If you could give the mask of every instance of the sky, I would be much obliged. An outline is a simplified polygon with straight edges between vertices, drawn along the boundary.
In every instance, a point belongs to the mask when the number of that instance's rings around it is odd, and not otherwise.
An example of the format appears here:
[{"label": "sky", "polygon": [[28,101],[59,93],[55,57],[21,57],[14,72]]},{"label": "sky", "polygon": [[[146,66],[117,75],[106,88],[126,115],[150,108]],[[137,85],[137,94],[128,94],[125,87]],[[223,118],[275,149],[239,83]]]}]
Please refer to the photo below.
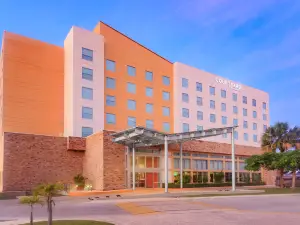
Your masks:
[{"label": "sky", "polygon": [[63,42],[68,32],[73,25],[92,30],[99,21],[103,21],[111,26],[173,62],[181,62],[218,75],[268,92],[270,96],[270,116],[271,124],[278,122],[289,122],[291,126],[300,125],[300,0],[254,0],[250,1],[240,0],[123,0],[6,0],[0,0],[0,41],[4,30],[20,34],[54,44],[63,46]]}]

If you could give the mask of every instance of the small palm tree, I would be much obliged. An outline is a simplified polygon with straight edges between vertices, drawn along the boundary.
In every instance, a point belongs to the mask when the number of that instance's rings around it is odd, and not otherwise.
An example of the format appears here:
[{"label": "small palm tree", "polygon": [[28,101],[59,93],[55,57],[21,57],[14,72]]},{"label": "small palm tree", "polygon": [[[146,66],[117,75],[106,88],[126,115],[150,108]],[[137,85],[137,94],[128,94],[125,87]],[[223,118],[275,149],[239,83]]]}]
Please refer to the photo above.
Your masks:
[{"label": "small palm tree", "polygon": [[[297,127],[290,128],[288,123],[279,122],[274,125],[275,126],[270,126],[265,132],[262,136],[262,144],[261,144],[263,149],[272,150],[270,151],[275,152],[278,150],[282,153],[287,151],[289,147],[293,147],[299,141],[300,133],[300,129]],[[283,187],[284,183],[283,181],[283,177],[284,169],[280,169],[280,187]]]},{"label": "small palm tree", "polygon": [[19,201],[21,204],[25,204],[29,205],[31,210],[30,215],[30,225],[33,225],[33,207],[36,203],[37,204],[43,205],[43,201],[38,197],[40,196],[35,195],[33,196],[24,196],[19,199]]},{"label": "small palm tree", "polygon": [[63,184],[57,183],[53,184],[43,184],[38,186],[35,190],[35,194],[38,195],[43,196],[47,205],[48,217],[48,225],[52,225],[52,215],[53,211],[52,208],[55,203],[53,199],[54,196],[58,194],[62,191],[64,190],[64,188]]}]

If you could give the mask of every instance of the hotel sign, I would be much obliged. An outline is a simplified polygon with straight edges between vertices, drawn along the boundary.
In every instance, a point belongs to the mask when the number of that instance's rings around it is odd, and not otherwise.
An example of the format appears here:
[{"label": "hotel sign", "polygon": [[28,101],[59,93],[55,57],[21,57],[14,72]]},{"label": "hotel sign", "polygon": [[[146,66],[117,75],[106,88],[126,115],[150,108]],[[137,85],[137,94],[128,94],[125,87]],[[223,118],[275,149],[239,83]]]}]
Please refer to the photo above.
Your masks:
[{"label": "hotel sign", "polygon": [[228,87],[234,90],[240,91],[239,90],[241,89],[241,85],[236,83],[234,83],[228,80],[222,78],[216,77],[216,82],[219,83],[226,85],[228,85]]}]

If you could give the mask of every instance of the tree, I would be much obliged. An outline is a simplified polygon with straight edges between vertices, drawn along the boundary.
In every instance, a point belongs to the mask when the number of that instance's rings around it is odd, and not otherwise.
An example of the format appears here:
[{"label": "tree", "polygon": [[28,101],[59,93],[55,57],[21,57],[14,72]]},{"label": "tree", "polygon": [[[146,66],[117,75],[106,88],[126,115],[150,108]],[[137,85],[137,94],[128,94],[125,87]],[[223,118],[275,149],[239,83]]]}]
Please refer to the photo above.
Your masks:
[{"label": "tree", "polygon": [[35,194],[43,196],[47,205],[48,217],[48,225],[52,225],[52,208],[55,203],[53,199],[53,197],[59,193],[59,192],[64,190],[64,189],[63,185],[59,183],[54,183],[56,184],[43,184],[38,186],[35,190]]},{"label": "tree", "polygon": [[245,160],[246,165],[245,168],[246,170],[253,171],[258,171],[262,168],[264,168],[267,170],[283,170],[284,172],[285,165],[282,164],[284,163],[279,163],[283,155],[282,153],[270,152],[266,152],[261,155],[254,155]]},{"label": "tree", "polygon": [[[265,132],[262,136],[261,141],[262,145],[261,143],[263,149],[264,149],[270,150],[275,153],[278,149],[281,153],[287,151],[289,147],[293,147],[299,141],[300,135],[300,129],[297,127],[290,128],[288,124],[288,123],[277,122],[274,126],[270,126]],[[280,170],[279,168],[280,176],[280,187],[283,187],[283,176],[284,170],[282,167]]]},{"label": "tree", "polygon": [[30,206],[30,225],[33,225],[33,207],[35,204],[39,204],[43,205],[43,201],[38,197],[40,196],[35,195],[33,196],[24,196],[19,199],[19,202],[22,204],[26,204]]},{"label": "tree", "polygon": [[292,171],[292,188],[295,188],[296,186],[296,172],[300,167],[300,151],[298,150],[293,150],[295,151],[291,151],[283,153],[283,157],[280,159],[279,163],[283,168],[284,166],[285,170]]}]

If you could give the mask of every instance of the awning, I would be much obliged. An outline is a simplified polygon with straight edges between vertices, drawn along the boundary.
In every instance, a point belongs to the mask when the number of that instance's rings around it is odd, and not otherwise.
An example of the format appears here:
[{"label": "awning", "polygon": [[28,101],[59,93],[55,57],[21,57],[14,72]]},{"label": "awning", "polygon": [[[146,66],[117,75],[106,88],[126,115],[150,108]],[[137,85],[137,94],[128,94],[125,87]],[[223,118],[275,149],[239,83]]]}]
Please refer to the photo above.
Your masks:
[{"label": "awning", "polygon": [[206,130],[196,131],[177,133],[170,134],[164,133],[151,129],[139,126],[138,127],[130,128],[126,130],[112,134],[113,138],[113,142],[121,144],[128,146],[142,147],[149,146],[155,146],[164,144],[165,138],[166,138],[168,143],[178,143],[187,141],[192,140],[200,139],[208,137],[231,133],[237,126],[218,128],[208,129]]}]

